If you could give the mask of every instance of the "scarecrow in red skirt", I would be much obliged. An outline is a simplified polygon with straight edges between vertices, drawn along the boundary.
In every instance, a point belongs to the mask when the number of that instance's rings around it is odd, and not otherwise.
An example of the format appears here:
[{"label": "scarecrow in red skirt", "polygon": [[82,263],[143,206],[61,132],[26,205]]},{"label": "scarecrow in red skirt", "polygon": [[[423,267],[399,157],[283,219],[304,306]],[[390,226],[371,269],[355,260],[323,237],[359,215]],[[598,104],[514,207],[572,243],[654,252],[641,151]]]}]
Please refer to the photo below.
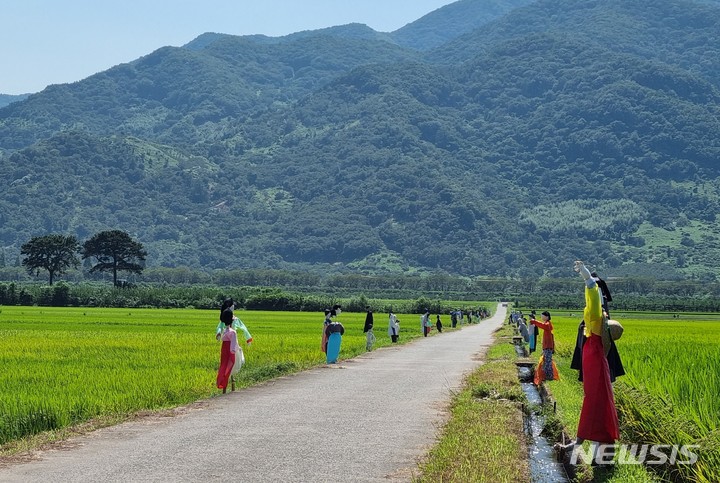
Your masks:
[{"label": "scarecrow in red skirt", "polygon": [[553,360],[553,356],[555,347],[554,338],[554,330],[551,319],[551,315],[547,310],[541,313],[541,321],[536,320],[532,315],[529,323],[543,330],[542,353],[535,372],[534,382],[537,386],[544,380],[559,380],[559,375],[558,370]]},{"label": "scarecrow in red skirt", "polygon": [[583,386],[584,396],[577,433],[577,440],[566,445],[556,445],[558,449],[566,450],[587,440],[605,444],[614,444],[619,438],[619,425],[606,353],[610,350],[611,340],[607,319],[602,307],[602,299],[598,285],[590,272],[581,261],[576,261],[574,269],[582,276],[585,282],[585,306],[584,313],[586,341],[582,350]]}]

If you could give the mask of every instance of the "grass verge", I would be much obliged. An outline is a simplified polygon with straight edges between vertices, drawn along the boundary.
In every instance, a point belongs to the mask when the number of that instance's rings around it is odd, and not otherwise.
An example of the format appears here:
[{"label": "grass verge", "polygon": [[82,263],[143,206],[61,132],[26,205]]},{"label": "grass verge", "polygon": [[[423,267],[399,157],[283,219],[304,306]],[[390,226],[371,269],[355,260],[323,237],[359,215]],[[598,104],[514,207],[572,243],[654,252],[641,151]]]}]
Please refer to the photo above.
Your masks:
[{"label": "grass verge", "polygon": [[516,355],[511,340],[513,330],[505,326],[496,333],[496,341],[486,354],[486,362],[467,377],[462,390],[453,397],[450,408],[450,419],[443,429],[438,442],[420,466],[420,474],[412,480],[417,483],[458,482],[506,482],[529,481],[529,469],[527,459],[527,448],[523,428],[522,406],[526,399],[519,384],[515,363]]}]

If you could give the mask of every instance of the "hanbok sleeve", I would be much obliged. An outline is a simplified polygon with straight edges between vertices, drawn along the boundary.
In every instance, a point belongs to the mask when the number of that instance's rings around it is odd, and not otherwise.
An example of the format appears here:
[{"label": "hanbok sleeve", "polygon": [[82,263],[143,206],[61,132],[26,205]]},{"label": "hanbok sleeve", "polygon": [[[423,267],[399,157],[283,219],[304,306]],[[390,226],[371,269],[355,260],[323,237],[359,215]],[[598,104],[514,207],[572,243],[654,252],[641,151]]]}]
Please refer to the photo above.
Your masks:
[{"label": "hanbok sleeve", "polygon": [[249,331],[245,325],[239,318],[235,318],[233,322],[233,328],[241,330],[243,333],[246,341],[252,340],[252,336]]},{"label": "hanbok sleeve", "polygon": [[536,326],[544,330],[552,330],[552,326],[548,321],[548,323],[535,319],[531,319],[530,322],[531,324]]}]

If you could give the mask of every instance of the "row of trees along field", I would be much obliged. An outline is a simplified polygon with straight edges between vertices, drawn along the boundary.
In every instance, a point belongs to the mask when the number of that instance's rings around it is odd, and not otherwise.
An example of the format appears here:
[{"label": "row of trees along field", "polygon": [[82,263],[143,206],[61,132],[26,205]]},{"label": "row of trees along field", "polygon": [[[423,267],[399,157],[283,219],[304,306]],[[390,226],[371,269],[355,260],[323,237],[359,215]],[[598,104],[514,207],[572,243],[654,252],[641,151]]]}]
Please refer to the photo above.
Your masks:
[{"label": "row of trees along field", "polygon": [[[330,273],[266,269],[243,269],[200,271],[187,268],[153,267],[143,269],[140,263],[135,264],[138,270],[130,285],[112,275],[118,290],[106,283],[97,283],[100,269],[112,272],[113,263],[112,252],[108,250],[104,264],[97,263],[94,276],[87,271],[71,270],[65,277],[69,280],[51,285],[31,281],[20,267],[0,268],[0,297],[0,305],[13,305],[127,307],[181,307],[214,308],[227,296],[232,296],[245,309],[268,310],[308,310],[340,302],[364,308],[366,299],[377,310],[381,310],[388,300],[415,302],[418,307],[436,307],[439,314],[463,306],[464,301],[492,301],[507,300],[524,307],[554,307],[558,309],[577,310],[583,303],[582,288],[575,279],[531,278],[518,279],[502,278],[491,279],[463,277],[445,273],[390,273],[386,274]],[[661,280],[654,277],[636,277],[609,278],[614,310],[633,311],[720,312],[720,284],[693,280]],[[128,261],[118,257],[116,267],[131,267]],[[29,271],[36,277],[40,268]]]},{"label": "row of trees along field", "polygon": [[132,239],[128,233],[120,230],[109,230],[97,233],[81,245],[75,236],[55,234],[34,237],[21,247],[21,253],[24,257],[22,264],[28,272],[38,274],[41,269],[47,271],[49,276],[49,284],[52,285],[56,276],[64,275],[69,268],[77,268],[80,263],[77,254],[81,255],[82,259],[93,259],[97,261],[90,267],[90,273],[103,272],[111,272],[113,276],[113,285],[118,286],[117,272],[122,271],[141,274],[147,254],[142,244]]},{"label": "row of trees along field", "polygon": [[[433,304],[440,312],[454,308],[439,301],[486,300],[511,300],[523,306],[575,309],[581,303],[580,291],[574,279],[528,278],[517,279],[503,278],[486,279],[457,276],[445,273],[380,274],[340,273],[260,269],[199,271],[183,267],[178,268],[158,267],[145,269],[146,252],[142,244],[132,239],[128,233],[117,229],[97,233],[81,245],[75,236],[55,234],[34,237],[22,246],[22,265],[29,274],[39,277],[41,269],[48,273],[49,287],[36,286],[31,288],[11,284],[0,287],[0,304],[117,306],[122,307],[152,306],[157,307],[213,307],[225,296],[222,287],[236,287],[236,300],[248,300],[245,309],[305,310],[318,304],[308,296],[326,297],[344,297],[348,303],[359,296],[385,299],[422,300],[421,305]],[[614,308],[624,310],[720,311],[720,284],[689,280],[660,280],[649,277],[623,277],[610,280],[617,300]],[[135,282],[145,285],[139,289],[119,295],[86,283],[84,287],[70,286],[52,287],[56,278],[69,272],[85,276],[76,270],[80,264],[79,256],[88,261],[87,274],[112,273],[113,287],[127,287],[126,281],[118,279],[118,272],[125,271],[139,275]],[[189,285],[196,286],[196,291],[177,288]],[[7,279],[4,268],[0,273],[0,279]],[[89,281],[75,277],[76,282]]]}]

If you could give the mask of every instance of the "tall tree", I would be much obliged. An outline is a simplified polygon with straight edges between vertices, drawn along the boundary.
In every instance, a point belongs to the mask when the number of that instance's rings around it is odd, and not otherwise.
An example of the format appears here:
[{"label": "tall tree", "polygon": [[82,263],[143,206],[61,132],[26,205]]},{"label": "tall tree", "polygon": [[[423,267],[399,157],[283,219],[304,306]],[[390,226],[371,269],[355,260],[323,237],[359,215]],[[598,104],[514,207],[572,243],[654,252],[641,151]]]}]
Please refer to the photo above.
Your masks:
[{"label": "tall tree", "polygon": [[47,270],[49,274],[49,284],[52,286],[55,276],[64,274],[69,267],[76,267],[80,264],[77,256],[80,246],[75,236],[71,235],[67,236],[56,234],[51,235],[39,236],[33,238],[21,247],[21,255],[25,256],[21,263],[31,274],[42,269]]},{"label": "tall tree", "polygon": [[117,271],[126,271],[141,274],[147,254],[141,243],[133,240],[128,233],[120,230],[108,230],[96,234],[83,244],[82,259],[95,258],[97,263],[90,268],[90,273],[99,272],[113,272],[113,284],[117,287]]}]

